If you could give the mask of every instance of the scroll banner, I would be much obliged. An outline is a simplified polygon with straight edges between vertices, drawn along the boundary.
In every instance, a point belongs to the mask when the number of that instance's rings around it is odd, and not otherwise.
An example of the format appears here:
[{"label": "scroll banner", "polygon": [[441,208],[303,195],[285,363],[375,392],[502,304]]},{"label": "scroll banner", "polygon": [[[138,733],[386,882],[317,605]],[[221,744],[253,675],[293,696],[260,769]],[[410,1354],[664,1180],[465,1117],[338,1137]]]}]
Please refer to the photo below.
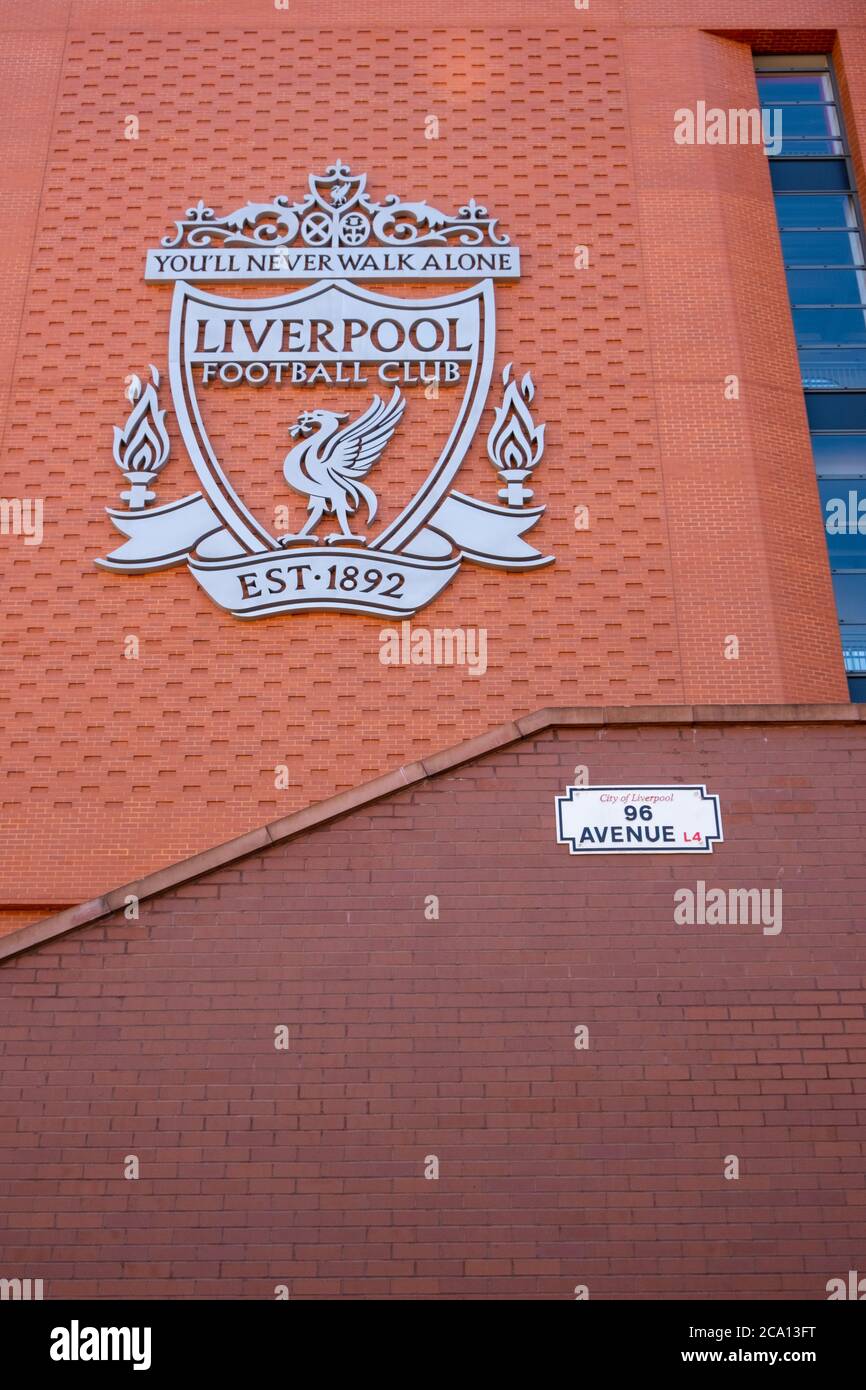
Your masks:
[{"label": "scroll banner", "polygon": [[409,615],[431,600],[456,575],[461,557],[448,561],[420,560],[353,546],[315,547],[292,547],[237,559],[203,560],[193,556],[189,562],[190,570],[211,598],[238,618],[249,618],[302,609],[360,611],[388,617]]},{"label": "scroll banner", "polygon": [[261,552],[237,555],[237,543],[200,492],[169,505],[138,511],[106,510],[127,541],[97,564],[124,573],[156,571],[184,562],[209,597],[236,617],[249,618],[302,609],[360,611],[388,617],[408,617],[432,600],[454,577],[463,558],[506,569],[533,568],[550,562],[521,537],[537,521],[544,509],[511,509],[494,506],[456,492],[447,496],[411,544],[414,553],[379,550],[369,546],[292,544]]},{"label": "scroll banner", "polygon": [[118,530],[128,537],[127,542],[107,556],[95,561],[101,567],[127,573],[164,569],[187,561],[191,552],[207,537],[223,529],[223,524],[201,493],[197,492],[187,497],[166,505],[137,511],[106,508],[107,513]]}]

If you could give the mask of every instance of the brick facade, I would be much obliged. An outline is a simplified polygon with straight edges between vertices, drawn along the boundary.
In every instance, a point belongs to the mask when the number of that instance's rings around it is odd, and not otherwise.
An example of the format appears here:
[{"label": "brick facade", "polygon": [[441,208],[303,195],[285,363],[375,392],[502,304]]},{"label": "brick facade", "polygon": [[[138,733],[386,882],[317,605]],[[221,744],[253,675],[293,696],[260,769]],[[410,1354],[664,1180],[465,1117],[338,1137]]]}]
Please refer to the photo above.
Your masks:
[{"label": "brick facade", "polygon": [[[427,0],[293,0],[288,10],[230,0],[38,0],[0,13],[0,179],[6,212],[2,398],[5,495],[45,498],[45,542],[32,548],[6,536],[0,716],[5,736],[0,924],[9,928],[171,862],[545,704],[845,701],[845,683],[766,161],[757,147],[674,146],[673,110],[700,100],[738,108],[756,103],[750,45],[833,45],[858,169],[864,141],[866,57],[861,0],[816,4],[798,0],[594,0],[585,12],[562,0],[473,0],[432,21]],[[499,289],[497,362],[533,371],[548,442],[536,492],[548,509],[536,535],[556,564],[526,576],[467,567],[422,617],[429,625],[487,627],[490,668],[482,681],[450,668],[389,670],[378,663],[380,620],[322,613],[243,624],[216,610],[183,569],[133,578],[104,573],[92,563],[117,540],[102,509],[117,504],[119,476],[111,458],[112,426],[125,418],[124,377],[166,363],[168,287],[144,284],[143,255],[199,195],[218,209],[303,188],[307,174],[338,154],[369,173],[372,187],[455,206],[475,195],[523,249],[524,278]],[[218,426],[242,484],[265,510],[273,505],[287,409],[278,392],[248,392]],[[420,466],[408,428],[383,487],[383,515],[394,516],[407,472]],[[177,497],[197,485],[169,414],[173,451],[159,496]],[[460,479],[494,495],[484,448],[493,399]],[[575,506],[590,507],[590,530],[574,531]],[[725,400],[724,379],[739,376],[740,400]],[[275,765],[290,767],[289,788],[274,789]],[[740,660],[724,659],[727,635],[739,637]],[[425,140],[426,115],[440,119],[440,139]],[[139,637],[139,660],[122,656],[127,635]],[[140,121],[138,140],[123,138],[128,114]],[[575,269],[577,245],[589,247],[589,268]]]},{"label": "brick facade", "polygon": [[[5,220],[0,386],[3,496],[44,501],[42,544],[4,533],[0,915],[0,1278],[42,1279],[46,1298],[271,1299],[282,1284],[293,1298],[571,1299],[580,1285],[595,1299],[823,1299],[828,1281],[864,1265],[864,706],[850,707],[767,161],[760,147],[674,144],[677,108],[756,106],[753,52],[831,52],[861,195],[866,151],[866,36],[862,0],[458,0],[441,17],[426,0],[139,0],[34,0],[0,9],[0,176]],[[467,565],[412,626],[485,629],[488,669],[380,663],[382,619],[319,611],[241,623],[213,605],[184,568],[126,577],[93,564],[120,541],[104,514],[124,485],[111,456],[128,374],[167,369],[170,286],[144,283],[144,255],[200,197],[220,213],[283,193],[293,200],[337,156],[368,176],[370,190],[455,209],[476,197],[522,250],[522,279],[497,286],[495,384],[507,362],[533,376],[546,453],[531,485],[547,512],[530,537],[556,563],[522,575]],[[555,842],[554,801],[582,765],[593,782],[703,782],[720,797],[726,838],[710,856],[574,857]],[[211,397],[209,425],[239,490],[264,519],[288,501],[279,466],[304,392],[242,388]],[[449,428],[447,391],[424,414],[409,391],[406,416],[376,482],[384,525],[430,470],[429,442]],[[710,888],[782,891],[783,928],[677,923],[674,893],[702,881]],[[490,502],[499,484],[484,450],[499,390],[493,391],[457,483]],[[157,485],[160,503],[197,490],[166,390],[171,458]],[[331,387],[335,411],[358,404]]]},{"label": "brick facade", "polygon": [[[3,1051],[2,1270],[46,1280],[46,1297],[271,1298],[282,1283],[294,1298],[572,1298],[579,1283],[595,1298],[824,1298],[827,1280],[864,1266],[863,1079],[866,1069],[864,962],[866,747],[856,710],[817,711],[812,723],[782,710],[773,721],[651,710],[642,726],[578,711],[536,734],[507,729],[488,755],[405,771],[413,785],[142,901],[139,923],[109,915],[6,960],[0,970]],[[581,764],[595,782],[700,781],[722,796],[725,841],[709,856],[577,859],[555,843],[553,800]],[[673,892],[702,879],[708,886],[782,888],[783,930],[773,937],[757,926],[675,925]],[[140,1179],[123,1179],[126,1156],[139,1156]],[[589,1050],[574,1049],[575,1026],[589,1027]],[[722,1176],[727,1156],[740,1158],[739,1181]],[[290,1028],[289,1050],[275,1051],[274,1029]],[[422,1176],[428,1155],[440,1159],[439,1180]],[[429,895],[439,897],[438,921],[424,916]]]}]

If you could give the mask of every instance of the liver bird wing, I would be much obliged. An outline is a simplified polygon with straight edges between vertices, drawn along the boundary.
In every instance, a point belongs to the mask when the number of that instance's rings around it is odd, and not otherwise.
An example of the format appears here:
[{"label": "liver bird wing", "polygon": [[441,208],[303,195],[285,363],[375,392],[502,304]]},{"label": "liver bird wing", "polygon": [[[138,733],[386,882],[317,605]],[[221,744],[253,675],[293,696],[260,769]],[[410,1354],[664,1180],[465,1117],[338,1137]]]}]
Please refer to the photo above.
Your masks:
[{"label": "liver bird wing", "polygon": [[323,460],[328,471],[340,478],[354,480],[363,479],[379,458],[390,440],[403,414],[406,402],[397,386],[390,401],[385,405],[377,394],[367,410],[356,420],[333,436],[331,446]]}]

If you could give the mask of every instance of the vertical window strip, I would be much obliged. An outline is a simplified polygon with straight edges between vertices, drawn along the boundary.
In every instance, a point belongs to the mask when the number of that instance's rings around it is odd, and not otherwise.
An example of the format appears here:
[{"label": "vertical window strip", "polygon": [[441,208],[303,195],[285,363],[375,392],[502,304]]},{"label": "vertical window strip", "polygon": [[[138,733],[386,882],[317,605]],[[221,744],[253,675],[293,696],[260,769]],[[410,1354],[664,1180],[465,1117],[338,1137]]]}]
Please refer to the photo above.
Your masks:
[{"label": "vertical window strip", "polygon": [[866,266],[862,218],[833,70],[828,55],[756,55],[754,61],[761,108],[781,113],[782,147],[770,157],[770,171],[802,379],[810,423],[828,548],[851,698],[866,703]]}]

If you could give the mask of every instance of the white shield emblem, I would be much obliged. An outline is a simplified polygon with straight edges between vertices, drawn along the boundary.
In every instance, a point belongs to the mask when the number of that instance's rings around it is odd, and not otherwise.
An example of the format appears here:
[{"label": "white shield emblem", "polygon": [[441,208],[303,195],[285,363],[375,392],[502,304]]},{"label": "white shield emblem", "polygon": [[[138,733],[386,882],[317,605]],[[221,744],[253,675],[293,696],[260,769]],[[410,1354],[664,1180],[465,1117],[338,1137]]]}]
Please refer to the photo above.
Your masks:
[{"label": "white shield emblem", "polygon": [[[192,209],[165,251],[148,253],[148,278],[175,280],[169,335],[169,379],[177,422],[202,491],[169,505],[148,507],[168,452],[156,368],[144,390],[135,377],[126,427],[115,430],[115,459],[130,484],[127,510],[108,509],[127,542],[99,564],[131,573],[183,562],[216,603],[240,618],[313,608],[406,617],[430,601],[454,577],[463,559],[504,568],[526,568],[549,562],[521,538],[544,509],[527,507],[526,480],[542,455],[544,426],[535,427],[529,408],[535,390],[527,373],[519,385],[505,368],[503,400],[488,439],[488,454],[503,483],[503,506],[455,491],[455,479],[481,421],[494,371],[494,279],[517,274],[518,257],[483,209],[472,203],[451,219],[424,204],[371,203],[364,182],[339,163],[310,180],[310,192],[301,203],[250,204],[219,222],[202,203]],[[208,400],[240,382],[264,389],[303,387],[303,409],[287,415],[285,445],[275,444],[274,468],[282,473],[290,524],[279,529],[251,505],[207,432]],[[430,449],[425,410],[430,383],[448,393],[450,425],[422,480],[389,514],[379,506],[376,474],[398,428],[418,450]],[[304,284],[267,297],[225,296],[199,286],[197,280],[305,280]],[[383,292],[364,279],[470,280],[466,286],[421,298]],[[283,392],[297,407],[299,393]]]}]

